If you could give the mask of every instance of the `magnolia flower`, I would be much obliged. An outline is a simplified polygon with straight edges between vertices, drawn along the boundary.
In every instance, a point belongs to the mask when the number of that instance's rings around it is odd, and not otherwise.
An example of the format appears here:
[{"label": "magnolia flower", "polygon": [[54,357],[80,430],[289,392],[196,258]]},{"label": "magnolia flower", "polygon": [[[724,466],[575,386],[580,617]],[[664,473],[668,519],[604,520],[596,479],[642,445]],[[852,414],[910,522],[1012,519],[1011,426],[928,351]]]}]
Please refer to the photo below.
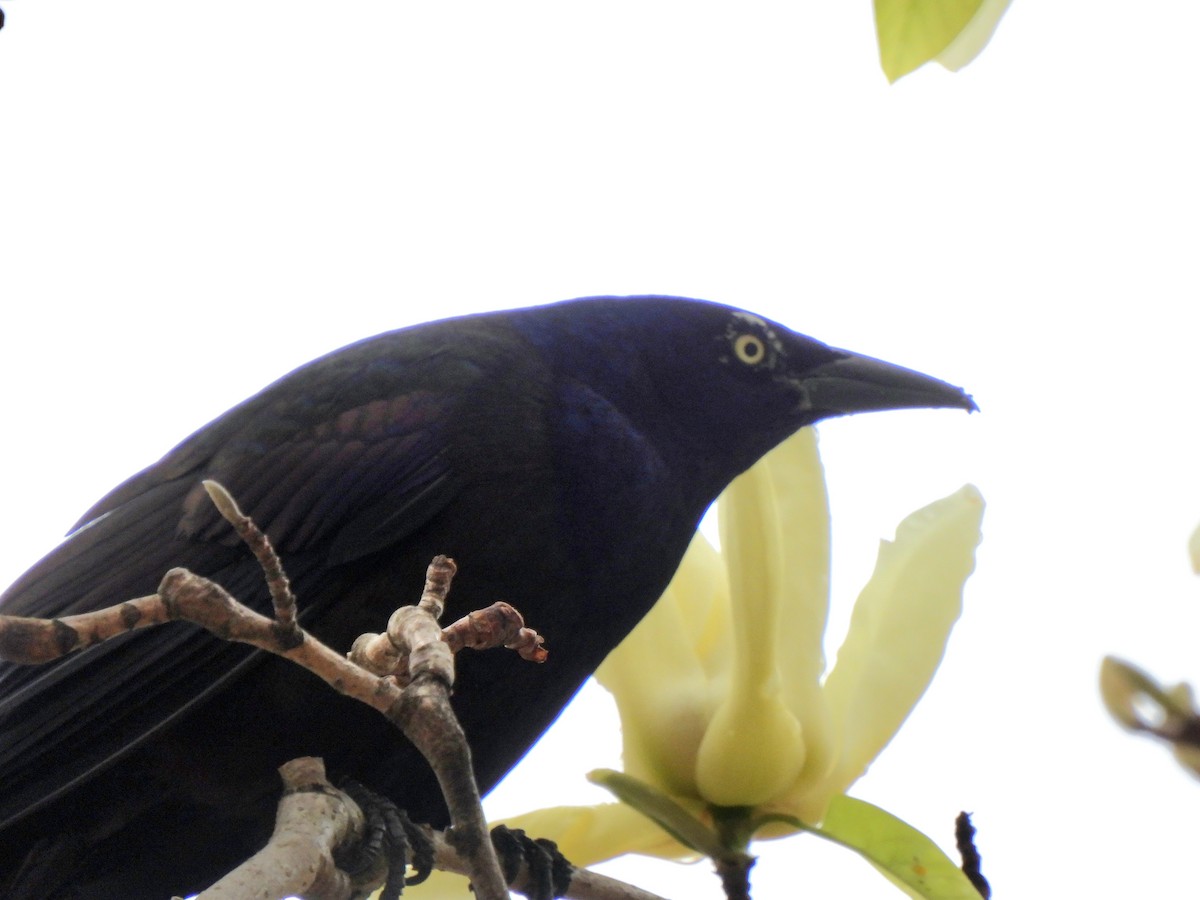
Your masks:
[{"label": "magnolia flower", "polygon": [[772,837],[803,828],[855,848],[922,897],[978,897],[959,871],[929,840],[879,809],[844,795],[894,735],[930,682],[961,609],[962,586],[973,569],[984,503],[971,485],[906,517],[893,541],[882,541],[874,574],[860,595],[835,666],[826,675],[823,642],[829,603],[829,512],[814,431],[803,429],[738,478],[718,501],[722,552],[697,535],[662,600],[597,671],[597,678],[615,697],[623,728],[625,773],[593,773],[594,778],[637,806],[560,807],[518,817],[507,824],[557,840],[568,859],[582,866],[631,851],[678,859],[708,852],[728,834],[729,811],[737,813],[745,840],[766,824]]},{"label": "magnolia flower", "polygon": [[881,64],[889,81],[893,82],[933,59],[952,71],[957,71],[972,61],[988,43],[1011,0],[875,0],[875,17]]}]

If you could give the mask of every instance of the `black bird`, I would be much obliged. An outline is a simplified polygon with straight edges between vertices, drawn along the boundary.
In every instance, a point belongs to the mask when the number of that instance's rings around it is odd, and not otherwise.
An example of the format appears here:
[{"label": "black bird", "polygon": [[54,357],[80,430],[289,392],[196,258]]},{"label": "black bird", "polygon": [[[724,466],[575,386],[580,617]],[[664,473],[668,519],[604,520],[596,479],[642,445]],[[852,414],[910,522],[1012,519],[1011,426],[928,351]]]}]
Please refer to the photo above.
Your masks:
[{"label": "black bird", "polygon": [[[669,296],[591,299],[442,321],[375,336],[317,360],[288,375],[202,429],[89,509],[66,540],[0,597],[0,613],[48,617],[90,610],[153,592],[166,569],[181,565],[212,578],[254,607],[269,609],[259,568],[203,494],[200,479],[220,480],[271,537],[292,579],[307,628],[342,650],[360,633],[380,630],[394,606],[414,600],[430,558],[443,552],[460,562],[446,620],[499,599],[511,601],[547,640],[550,661],[537,667],[508,652],[460,653],[455,705],[470,739],[481,789],[490,790],[553,720],[589,674],[650,607],[668,583],[705,509],[733,478],[796,429],[834,415],[906,407],[976,407],[961,390],[918,373],[827,346],[744,311]],[[418,819],[445,825],[446,812],[426,763],[376,712],[341,697],[292,664],[216,640],[191,625],[175,624],[139,632],[43,667],[0,666],[0,896],[12,898],[156,898],[199,890],[262,845],[270,831],[277,792],[276,765],[301,754],[324,756],[332,776],[349,776],[391,797]]]}]

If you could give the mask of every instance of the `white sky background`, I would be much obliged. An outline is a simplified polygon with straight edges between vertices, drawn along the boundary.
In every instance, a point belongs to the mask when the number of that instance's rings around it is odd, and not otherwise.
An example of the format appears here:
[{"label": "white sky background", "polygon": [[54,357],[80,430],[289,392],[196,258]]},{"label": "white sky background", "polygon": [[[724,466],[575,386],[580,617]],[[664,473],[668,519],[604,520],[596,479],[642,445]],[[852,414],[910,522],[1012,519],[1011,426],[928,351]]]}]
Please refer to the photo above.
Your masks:
[{"label": "white sky background", "polygon": [[[968,387],[984,413],[908,412],[857,417],[822,428],[835,520],[835,629],[871,568],[876,545],[907,512],[972,480],[990,501],[978,566],[944,667],[916,714],[854,792],[912,822],[952,850],[952,819],[961,808],[974,811],[986,872],[999,897],[1183,897],[1192,883],[1200,788],[1162,751],[1107,722],[1094,685],[1101,655],[1117,651],[1167,679],[1200,679],[1200,582],[1189,573],[1184,545],[1200,514],[1197,337],[1200,139],[1194,45],[1200,14],[1192,3],[1016,2],[984,56],[957,76],[932,67],[889,87],[878,68],[869,0],[833,3],[322,3],[270,0],[199,4],[168,0],[7,0],[0,49],[0,454],[5,479],[0,584],[23,572],[101,494],[219,413],[294,366],[356,338],[425,319],[600,293],[677,293],[742,305],[832,343],[902,363]],[[491,806],[495,813],[595,796],[583,771],[616,763],[617,735],[593,702]],[[805,838],[768,846],[755,874],[758,897],[896,897],[893,887],[848,853]],[[643,886],[677,897],[720,896],[704,866],[637,873]]]}]

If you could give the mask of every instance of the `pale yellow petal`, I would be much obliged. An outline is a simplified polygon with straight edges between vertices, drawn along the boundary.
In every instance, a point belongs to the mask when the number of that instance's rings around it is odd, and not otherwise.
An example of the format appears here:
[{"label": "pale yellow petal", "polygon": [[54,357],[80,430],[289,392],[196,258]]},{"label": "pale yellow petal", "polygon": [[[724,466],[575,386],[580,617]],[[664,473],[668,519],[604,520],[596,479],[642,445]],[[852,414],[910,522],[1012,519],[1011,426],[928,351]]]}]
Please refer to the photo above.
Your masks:
[{"label": "pale yellow petal", "polygon": [[783,602],[784,547],[775,487],[765,461],[760,461],[736,478],[720,497],[718,509],[722,553],[726,564],[733,617],[734,670],[738,677],[749,676],[757,682],[776,675],[778,661],[777,637]]},{"label": "pale yellow petal", "polygon": [[825,686],[839,740],[837,769],[823,788],[840,794],[859,777],[896,732],[927,687],[943,655],[950,630],[960,614],[963,584],[974,568],[984,504],[978,490],[969,484],[954,494],[910,515],[898,527],[895,542],[882,541],[875,572],[856,603],[849,632]]},{"label": "pale yellow petal", "polygon": [[631,634],[609,656],[596,673],[598,681],[614,695],[622,723],[624,768],[629,774],[681,796],[696,797],[695,756],[716,702],[706,664],[714,665],[714,651],[710,646],[703,661],[696,643],[713,640],[710,635],[727,619],[726,583],[722,561],[703,537],[697,534],[667,592]]},{"label": "pale yellow petal", "polygon": [[682,562],[668,589],[682,615],[681,624],[686,640],[709,680],[728,676],[732,658],[732,644],[728,638],[730,623],[730,605],[729,586],[725,561],[702,534],[696,533]]},{"label": "pale yellow petal", "polygon": [[506,826],[524,829],[531,837],[555,840],[565,857],[575,865],[588,866],[628,853],[637,853],[671,859],[687,858],[694,855],[689,849],[676,842],[652,821],[632,808],[619,803],[609,803],[592,806],[558,807],[542,809],[502,820]]},{"label": "pale yellow petal", "polygon": [[799,722],[787,707],[778,691],[755,690],[748,684],[746,690],[734,692],[718,709],[704,735],[696,761],[696,781],[701,797],[718,806],[754,806],[772,799],[795,782],[804,763],[804,745]]},{"label": "pale yellow petal", "polygon": [[778,626],[778,665],[787,704],[802,726],[806,757],[798,782],[802,787],[825,778],[834,762],[833,739],[828,706],[820,683],[825,671],[824,638],[829,608],[830,528],[829,503],[815,428],[804,428],[763,458],[773,483],[784,549],[781,588],[784,608]]},{"label": "pale yellow petal", "polygon": [[957,71],[973,61],[982,51],[991,39],[1002,17],[1009,7],[1011,0],[983,0],[975,14],[959,34],[936,58],[937,62],[952,71]]},{"label": "pale yellow petal", "polygon": [[796,781],[805,757],[801,725],[785,703],[778,662],[781,619],[783,615],[784,549],[774,484],[765,463],[760,462],[738,477],[723,494],[719,511],[723,553],[728,569],[733,618],[732,637],[734,649],[732,677],[700,745],[696,763],[696,779],[702,797],[720,806],[753,805],[765,802]]},{"label": "pale yellow petal", "polygon": [[889,81],[894,81],[943,53],[970,24],[986,0],[874,0],[876,27],[881,64]]},{"label": "pale yellow petal", "polygon": [[1194,573],[1200,574],[1200,526],[1193,531],[1188,544],[1188,550],[1191,563]]}]

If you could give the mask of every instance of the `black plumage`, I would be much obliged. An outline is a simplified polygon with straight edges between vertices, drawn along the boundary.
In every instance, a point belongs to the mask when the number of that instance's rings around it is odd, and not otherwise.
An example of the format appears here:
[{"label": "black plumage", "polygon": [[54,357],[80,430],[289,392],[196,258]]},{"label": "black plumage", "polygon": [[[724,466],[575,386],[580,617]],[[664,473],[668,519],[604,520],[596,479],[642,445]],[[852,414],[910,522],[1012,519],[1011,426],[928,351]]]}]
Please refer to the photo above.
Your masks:
[{"label": "black plumage", "polygon": [[[93,609],[152,592],[166,569],[182,565],[216,580],[253,607],[269,609],[259,568],[203,494],[201,478],[220,480],[272,538],[294,583],[305,627],[342,650],[361,632],[379,630],[394,606],[414,600],[430,557],[443,552],[460,562],[447,618],[505,598],[548,640],[550,662],[536,667],[505,652],[460,654],[455,703],[474,750],[478,778],[485,791],[503,776],[667,585],[704,510],[731,479],[796,429],[832,415],[904,407],[975,407],[961,390],[917,373],[826,346],[748,313],[690,299],[641,297],[591,299],[432,323],[367,339],[300,368],[210,424],[92,507],[65,541],[0,597],[0,613],[46,617]],[[275,766],[297,755],[322,755],[333,775],[349,775],[398,801],[418,818],[444,824],[445,812],[431,775],[417,753],[375,712],[341,697],[292,665],[217,640],[185,624],[130,635],[41,668],[0,666],[0,879],[12,897],[153,897],[198,890],[258,847],[269,833],[277,789]]]}]

